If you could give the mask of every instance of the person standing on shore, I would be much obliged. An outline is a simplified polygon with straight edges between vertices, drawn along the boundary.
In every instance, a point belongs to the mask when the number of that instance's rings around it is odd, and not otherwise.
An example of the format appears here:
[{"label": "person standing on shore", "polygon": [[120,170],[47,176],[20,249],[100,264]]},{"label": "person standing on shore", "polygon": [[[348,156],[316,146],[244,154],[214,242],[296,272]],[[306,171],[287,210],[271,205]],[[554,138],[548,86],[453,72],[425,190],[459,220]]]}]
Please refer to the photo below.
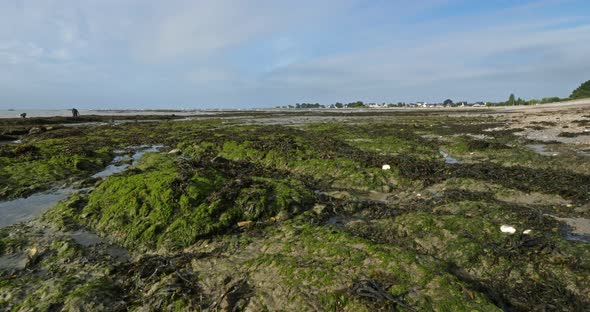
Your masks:
[{"label": "person standing on shore", "polygon": [[75,118],[79,117],[79,113],[77,109],[73,108],[72,107],[72,112],[73,118]]}]

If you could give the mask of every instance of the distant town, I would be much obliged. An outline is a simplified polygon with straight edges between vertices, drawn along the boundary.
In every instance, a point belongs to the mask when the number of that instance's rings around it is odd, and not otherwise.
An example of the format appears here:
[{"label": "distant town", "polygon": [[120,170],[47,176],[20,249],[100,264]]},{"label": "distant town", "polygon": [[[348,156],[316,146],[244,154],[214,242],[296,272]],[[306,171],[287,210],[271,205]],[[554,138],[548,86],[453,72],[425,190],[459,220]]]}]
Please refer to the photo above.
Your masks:
[{"label": "distant town", "polygon": [[528,105],[534,105],[559,102],[573,99],[571,98],[548,97],[540,99],[525,100],[518,98],[511,94],[506,102],[498,102],[476,101],[478,102],[460,101],[456,102],[450,99],[447,99],[441,102],[432,103],[423,101],[414,102],[380,103],[364,103],[363,101],[359,101],[347,103],[342,103],[338,102],[333,104],[326,105],[318,103],[297,103],[293,105],[283,106],[279,106],[276,108],[291,109],[340,109],[363,108],[377,109],[396,108],[436,108],[459,107],[480,107],[503,106]]}]

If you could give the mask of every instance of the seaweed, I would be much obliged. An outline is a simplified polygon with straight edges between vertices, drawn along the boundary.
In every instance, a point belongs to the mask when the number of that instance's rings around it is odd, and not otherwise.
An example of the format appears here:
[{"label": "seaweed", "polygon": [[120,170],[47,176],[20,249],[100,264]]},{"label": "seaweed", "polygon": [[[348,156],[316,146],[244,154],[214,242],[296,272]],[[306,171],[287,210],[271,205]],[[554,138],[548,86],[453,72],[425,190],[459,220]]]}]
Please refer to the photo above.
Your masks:
[{"label": "seaweed", "polygon": [[[0,146],[0,198],[12,198],[64,184],[91,187],[57,204],[40,218],[0,230],[0,257],[25,257],[27,267],[3,270],[0,286],[0,308],[8,310],[28,309],[151,310],[400,310],[583,310],[588,304],[590,249],[586,243],[565,240],[568,229],[548,215],[587,217],[590,198],[590,172],[585,160],[571,156],[547,157],[535,154],[523,145],[535,142],[516,134],[524,129],[510,127],[510,120],[478,111],[472,114],[405,112],[324,112],[233,112],[196,120],[147,122],[63,127],[59,124],[78,122],[66,118],[18,120],[0,120],[0,128],[3,134],[22,136],[23,143]],[[89,178],[123,151],[131,153],[136,145],[164,144],[160,152],[147,153],[125,171],[103,179]],[[67,234],[80,229],[101,235],[109,243],[79,244]],[[131,258],[117,259],[107,252],[114,246],[131,252]],[[439,154],[442,149],[460,161],[448,165]],[[111,117],[88,116],[79,121],[109,122]],[[303,121],[292,126],[276,125],[291,118]],[[514,235],[500,231],[503,224],[515,228]],[[549,121],[534,126],[558,127]]]}]

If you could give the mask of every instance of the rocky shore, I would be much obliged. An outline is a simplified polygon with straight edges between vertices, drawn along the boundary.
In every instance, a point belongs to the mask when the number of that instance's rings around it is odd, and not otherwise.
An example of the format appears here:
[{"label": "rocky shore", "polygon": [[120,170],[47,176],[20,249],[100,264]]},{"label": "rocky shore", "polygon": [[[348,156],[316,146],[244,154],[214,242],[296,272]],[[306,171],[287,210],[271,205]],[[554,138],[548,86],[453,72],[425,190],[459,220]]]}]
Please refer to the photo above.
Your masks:
[{"label": "rocky shore", "polygon": [[320,112],[248,111],[197,117],[146,116],[14,119],[0,119],[0,217],[0,311],[134,311],[241,310],[434,311],[584,311],[590,304],[590,234],[588,230],[590,210],[590,108],[579,106],[546,112],[479,110],[462,111]]}]

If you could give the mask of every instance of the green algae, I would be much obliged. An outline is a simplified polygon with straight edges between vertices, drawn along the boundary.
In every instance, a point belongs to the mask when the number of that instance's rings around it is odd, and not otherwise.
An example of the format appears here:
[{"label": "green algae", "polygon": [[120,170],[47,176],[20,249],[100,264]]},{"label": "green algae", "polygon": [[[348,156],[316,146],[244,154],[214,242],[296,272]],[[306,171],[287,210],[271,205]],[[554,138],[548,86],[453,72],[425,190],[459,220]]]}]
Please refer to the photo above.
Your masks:
[{"label": "green algae", "polygon": [[107,150],[90,151],[71,154],[63,154],[53,149],[52,145],[57,143],[51,143],[51,145],[41,145],[41,148],[36,145],[27,145],[34,148],[35,152],[28,152],[24,154],[20,151],[21,147],[17,147],[7,153],[16,153],[10,157],[4,157],[0,156],[0,198],[13,198],[30,194],[34,192],[51,188],[57,181],[72,181],[75,179],[79,179],[97,171],[108,163],[111,157]]},{"label": "green algae", "polygon": [[[382,242],[408,247],[420,254],[431,256],[450,265],[448,271],[465,281],[493,295],[496,301],[512,307],[522,307],[524,301],[550,293],[554,305],[575,307],[584,304],[585,299],[582,294],[588,290],[589,285],[587,278],[577,279],[573,276],[584,276],[585,268],[579,266],[579,260],[588,258],[589,247],[566,244],[560,233],[550,230],[556,225],[550,220],[523,218],[524,212],[500,203],[491,205],[484,202],[462,201],[435,208],[436,213],[412,212],[398,216],[394,219],[381,219],[362,224],[348,224],[347,228],[358,235]],[[531,234],[506,235],[498,230],[502,224],[511,224],[521,232],[525,229],[533,229]],[[556,255],[571,255],[576,264],[570,265],[559,256],[549,261],[542,261]],[[522,290],[524,284],[526,289],[533,288],[538,289],[539,293],[527,293]],[[573,282],[577,291],[572,292],[566,289]],[[540,263],[545,263],[540,267],[536,266]]]},{"label": "green algae", "polygon": [[[25,147],[2,149],[0,177],[6,177],[19,170],[39,173],[38,189],[69,178],[85,178],[107,164],[113,157],[112,151],[134,145],[161,143],[181,150],[180,154],[148,153],[128,171],[106,178],[89,194],[77,194],[48,211],[40,220],[61,231],[85,227],[124,245],[140,255],[130,263],[115,265],[93,254],[93,250],[62,239],[50,245],[34,268],[50,271],[54,279],[14,298],[24,298],[22,307],[70,307],[87,304],[100,310],[97,297],[120,302],[129,310],[151,307],[173,310],[243,307],[271,308],[279,305],[285,309],[370,311],[382,309],[455,311],[512,309],[520,311],[544,301],[543,308],[559,307],[572,310],[587,305],[590,251],[588,245],[563,239],[560,224],[543,214],[570,215],[584,213],[578,208],[588,202],[588,172],[578,158],[548,159],[521,146],[527,142],[513,134],[517,131],[485,131],[494,138],[472,138],[485,130],[504,125],[494,118],[408,115],[388,116],[390,122],[321,123],[293,127],[228,125],[219,120],[150,124],[133,124],[103,128],[49,131],[30,138]],[[26,249],[31,241],[0,231],[0,249],[8,253]],[[0,283],[0,292],[23,287],[40,280],[25,272],[18,272],[15,280]],[[446,165],[438,153],[441,148],[460,159],[462,164]],[[7,198],[22,193],[30,184],[13,182],[15,187],[5,190]],[[387,192],[380,203],[361,194],[372,191]],[[518,228],[517,234],[509,235],[499,231],[504,223]],[[74,275],[81,270],[96,277],[79,279]],[[0,301],[0,307],[14,306],[14,299]],[[93,142],[92,150],[79,146],[79,142]],[[87,258],[98,266],[91,268],[81,263]],[[336,226],[327,221],[333,217],[344,220]],[[335,190],[351,195],[331,198]],[[37,304],[32,298],[43,295],[47,298]],[[535,196],[543,201],[521,200]],[[533,229],[530,235],[521,234],[524,229]],[[387,163],[392,170],[380,169]],[[425,135],[444,137],[429,139]]]},{"label": "green algae", "polygon": [[[241,221],[264,221],[283,213],[288,215],[300,213],[308,209],[313,197],[312,192],[306,189],[303,183],[296,180],[266,177],[243,177],[238,181],[231,173],[211,168],[194,168],[194,172],[183,180],[175,165],[175,156],[150,153],[142,157],[136,167],[126,174],[111,177],[102,183],[88,196],[88,202],[80,213],[84,218],[78,217],[77,221],[116,238],[125,246],[134,247],[184,247],[193,243],[199,238],[229,230]],[[71,212],[64,205],[56,207],[56,214],[68,216]],[[240,189],[230,187],[227,183],[236,183],[244,186]]]},{"label": "green algae", "polygon": [[[371,243],[364,239],[325,227],[294,223],[293,225],[283,227],[287,231],[295,231],[296,239],[288,239],[281,253],[260,256],[252,262],[258,266],[269,266],[278,267],[290,287],[312,294],[320,304],[324,304],[318,309],[327,309],[339,306],[344,309],[368,308],[375,302],[354,291],[356,283],[355,281],[374,280],[388,285],[387,292],[401,303],[400,310],[407,304],[421,310],[439,310],[465,308],[493,310],[494,305],[482,295],[474,294],[473,300],[467,300],[461,292],[465,287],[451,275],[437,273],[438,263],[423,257],[417,264],[418,254],[397,247]],[[380,302],[376,307],[393,306],[392,302]],[[323,295],[314,293],[313,289],[322,289]]]}]

